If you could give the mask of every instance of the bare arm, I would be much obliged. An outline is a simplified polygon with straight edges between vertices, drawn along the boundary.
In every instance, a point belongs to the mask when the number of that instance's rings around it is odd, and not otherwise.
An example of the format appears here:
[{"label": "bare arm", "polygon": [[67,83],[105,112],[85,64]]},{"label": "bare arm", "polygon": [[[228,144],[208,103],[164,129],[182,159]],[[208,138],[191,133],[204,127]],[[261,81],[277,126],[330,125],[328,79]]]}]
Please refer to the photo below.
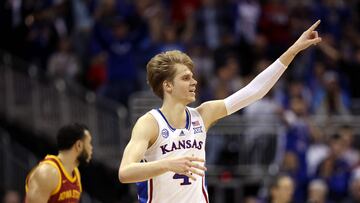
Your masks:
[{"label": "bare arm", "polygon": [[305,31],[293,45],[279,57],[279,59],[272,64],[258,75],[246,86],[230,96],[223,100],[218,100],[206,102],[199,106],[197,109],[201,115],[205,123],[205,126],[207,129],[217,120],[233,113],[241,109],[262,98],[274,85],[286,69],[287,67],[298,53],[312,45],[318,44],[321,40],[315,28],[319,25],[320,21],[315,22],[309,29]]},{"label": "bare arm", "polygon": [[44,164],[39,165],[31,175],[29,178],[28,189],[26,196],[26,201],[24,202],[31,203],[47,203],[52,193],[56,190],[59,183],[60,178],[59,180],[60,175],[57,169],[49,164],[44,163]]},{"label": "bare arm", "polygon": [[190,173],[194,173],[202,176],[204,174],[195,169],[204,170],[206,168],[194,162],[204,162],[204,160],[196,157],[183,157],[168,159],[159,160],[150,162],[140,162],[144,157],[145,153],[149,146],[150,141],[157,137],[158,133],[158,126],[154,118],[150,114],[146,114],[138,120],[133,129],[131,139],[125,149],[119,170],[119,178],[120,182],[125,183],[140,182],[162,174],[169,171],[186,175],[191,178],[195,180],[195,176]]}]

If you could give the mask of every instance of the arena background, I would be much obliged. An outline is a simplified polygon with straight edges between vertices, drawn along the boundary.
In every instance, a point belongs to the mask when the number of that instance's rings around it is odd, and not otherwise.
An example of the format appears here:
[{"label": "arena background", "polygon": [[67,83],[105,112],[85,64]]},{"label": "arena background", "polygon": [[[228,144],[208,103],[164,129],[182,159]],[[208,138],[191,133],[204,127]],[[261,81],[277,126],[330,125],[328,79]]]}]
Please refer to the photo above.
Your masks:
[{"label": "arena background", "polygon": [[279,174],[288,174],[295,182],[296,187],[292,202],[306,202],[309,198],[308,188],[316,180],[322,180],[328,191],[326,198],[332,202],[360,202],[359,134],[360,130],[360,2],[356,0],[194,0],[3,0],[0,7],[0,197],[5,203],[22,201],[24,194],[24,183],[26,175],[33,166],[48,153],[56,153],[54,138],[56,132],[61,125],[76,121],[86,123],[92,131],[94,148],[93,160],[89,166],[81,167],[84,192],[82,203],[120,203],[136,202],[136,191],[134,184],[124,185],[118,181],[117,172],[124,147],[129,139],[131,128],[138,117],[152,108],[159,107],[160,101],[151,92],[146,83],[146,63],[155,54],[163,51],[177,49],[188,53],[195,62],[195,74],[198,81],[197,104],[212,99],[221,99],[244,86],[258,73],[284,52],[305,29],[319,18],[321,22],[318,31],[324,41],[297,56],[275,87],[262,100],[219,122],[210,130],[207,142],[207,182],[211,202],[260,202],[268,199],[270,182]]}]

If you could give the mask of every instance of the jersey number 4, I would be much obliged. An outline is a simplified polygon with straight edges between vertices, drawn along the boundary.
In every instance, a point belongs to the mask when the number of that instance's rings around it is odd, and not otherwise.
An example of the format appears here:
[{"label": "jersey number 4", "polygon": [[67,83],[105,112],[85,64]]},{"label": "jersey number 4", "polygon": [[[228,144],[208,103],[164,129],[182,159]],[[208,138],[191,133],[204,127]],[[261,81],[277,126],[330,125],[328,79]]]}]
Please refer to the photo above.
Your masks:
[{"label": "jersey number 4", "polygon": [[183,182],[179,184],[182,185],[189,185],[192,183],[189,181],[189,177],[185,175],[179,174],[176,173],[173,177],[173,179],[183,179]]}]

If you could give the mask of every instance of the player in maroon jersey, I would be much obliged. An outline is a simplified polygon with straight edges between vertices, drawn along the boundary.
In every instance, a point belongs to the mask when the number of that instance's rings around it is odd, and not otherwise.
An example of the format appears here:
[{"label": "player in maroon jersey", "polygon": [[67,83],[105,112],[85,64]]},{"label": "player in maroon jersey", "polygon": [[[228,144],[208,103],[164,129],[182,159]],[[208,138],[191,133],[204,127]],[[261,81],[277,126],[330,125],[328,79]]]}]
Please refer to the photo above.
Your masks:
[{"label": "player in maroon jersey", "polygon": [[79,203],[82,190],[80,175],[78,168],[79,164],[84,163],[88,163],[91,159],[92,152],[91,135],[88,128],[84,125],[76,123],[75,124],[67,125],[60,129],[57,135],[57,143],[59,152],[58,155],[47,155],[35,168],[31,170],[27,177],[25,186],[26,188],[26,195],[25,202],[28,203]]}]

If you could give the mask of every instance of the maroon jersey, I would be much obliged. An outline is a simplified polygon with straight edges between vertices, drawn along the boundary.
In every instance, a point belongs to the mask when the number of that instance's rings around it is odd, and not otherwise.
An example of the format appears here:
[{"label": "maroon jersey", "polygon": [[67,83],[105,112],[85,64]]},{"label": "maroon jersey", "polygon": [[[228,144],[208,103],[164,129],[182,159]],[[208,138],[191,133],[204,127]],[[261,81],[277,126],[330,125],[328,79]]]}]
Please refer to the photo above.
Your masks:
[{"label": "maroon jersey", "polygon": [[[76,203],[80,202],[80,197],[82,190],[80,175],[78,168],[75,168],[72,175],[68,174],[60,160],[57,156],[52,155],[48,155],[38,164],[45,164],[43,163],[49,164],[55,167],[58,171],[60,175],[57,187],[56,188],[51,194],[50,199],[49,197],[48,203]],[[33,171],[31,171],[26,179],[26,183],[25,185],[26,189],[26,193],[28,190],[28,185],[29,177],[31,176],[32,172]]]}]

